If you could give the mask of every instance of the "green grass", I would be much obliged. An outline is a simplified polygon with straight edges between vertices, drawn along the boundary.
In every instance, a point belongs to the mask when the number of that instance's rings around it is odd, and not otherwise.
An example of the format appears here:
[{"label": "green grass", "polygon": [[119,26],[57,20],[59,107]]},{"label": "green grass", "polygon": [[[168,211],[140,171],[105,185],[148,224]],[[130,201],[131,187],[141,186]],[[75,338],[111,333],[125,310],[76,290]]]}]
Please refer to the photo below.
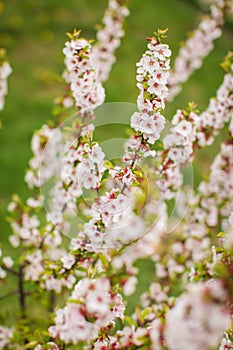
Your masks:
[{"label": "green grass", "polygon": [[[6,100],[6,106],[0,117],[3,122],[3,128],[0,132],[0,183],[1,193],[0,212],[1,218],[0,231],[3,238],[9,235],[9,226],[3,221],[6,214],[6,206],[14,192],[25,198],[29,193],[23,179],[26,167],[31,154],[30,149],[30,141],[32,132],[52,117],[51,112],[53,99],[62,93],[61,88],[54,80],[51,73],[60,74],[63,69],[63,60],[62,49],[66,38],[65,33],[77,28],[82,28],[82,35],[90,39],[95,37],[95,25],[100,23],[107,1],[103,0],[71,0],[66,2],[62,0],[6,0],[4,4],[3,10],[0,16],[0,47],[7,47],[9,60],[13,68],[13,73],[9,79],[9,94]],[[195,26],[200,12],[190,1],[172,0],[157,1],[151,0],[144,1],[138,0],[131,0],[131,14],[126,23],[126,35],[120,48],[117,52],[117,62],[106,85],[107,97],[106,101],[129,102],[135,103],[137,95],[137,90],[135,86],[135,64],[144,50],[146,43],[145,38],[158,28],[169,28],[167,41],[176,55],[180,42],[185,39],[186,32],[192,30]],[[219,65],[224,56],[231,47],[233,33],[229,28],[225,28],[223,37],[217,40],[215,49],[205,61],[202,68],[192,76],[189,83],[185,85],[185,89],[166,110],[165,115],[169,120],[177,107],[185,107],[188,101],[196,101],[201,109],[205,107],[210,96],[214,94],[223,77],[223,73]],[[208,162],[214,156],[208,152]],[[202,152],[199,157],[204,158],[207,152]]]}]

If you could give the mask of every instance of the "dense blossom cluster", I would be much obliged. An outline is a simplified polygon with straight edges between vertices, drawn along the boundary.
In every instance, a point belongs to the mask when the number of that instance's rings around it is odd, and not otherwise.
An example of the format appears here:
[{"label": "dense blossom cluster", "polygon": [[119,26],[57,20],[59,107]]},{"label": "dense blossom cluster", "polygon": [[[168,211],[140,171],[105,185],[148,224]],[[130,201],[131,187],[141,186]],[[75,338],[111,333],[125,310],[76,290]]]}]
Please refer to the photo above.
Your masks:
[{"label": "dense blossom cluster", "polygon": [[[216,346],[216,344],[220,341],[222,329],[228,327],[230,323],[230,319],[225,307],[227,296],[221,284],[214,281],[210,281],[207,283],[201,283],[191,287],[190,290],[177,299],[175,306],[169,311],[166,318],[165,337],[168,348],[172,350],[184,349],[188,347],[193,350],[208,349]],[[193,336],[195,333],[195,341],[193,341]],[[182,338],[179,334],[183,334]]]},{"label": "dense blossom cluster", "polygon": [[[210,5],[213,3],[213,0],[198,0],[198,1],[202,6],[205,5],[209,6]],[[229,4],[229,8],[230,6],[229,15],[230,15],[229,18],[230,19],[232,20],[233,10],[233,5],[230,1]]]},{"label": "dense blossom cluster", "polygon": [[114,51],[120,46],[120,40],[124,35],[123,23],[125,18],[129,15],[129,9],[124,5],[124,1],[118,0],[109,0],[109,3],[103,19],[103,27],[100,28],[97,33],[97,42],[92,48],[93,58],[93,62],[100,81],[106,81],[109,75],[112,66],[115,61]]},{"label": "dense blossom cluster", "polygon": [[[70,150],[68,154],[63,163],[62,171],[61,176],[63,183],[69,186],[69,190],[71,197],[73,193],[77,199],[78,195],[74,193],[80,191],[80,195],[82,192],[82,188],[89,189],[97,189],[99,188],[103,173],[105,169],[104,164],[104,158],[105,156],[98,144],[93,144],[91,148],[87,145],[80,144],[76,150],[71,146]],[[77,165],[74,167],[74,163]]]},{"label": "dense blossom cluster", "polygon": [[114,294],[111,290],[108,278],[103,277],[98,279],[89,279],[87,278],[80,281],[75,287],[69,301],[65,307],[66,308],[56,310],[55,322],[55,326],[51,326],[49,329],[50,335],[54,338],[58,338],[67,343],[71,343],[76,344],[81,341],[89,341],[98,337],[98,333],[101,328],[106,326],[117,318],[123,318],[124,306],[122,302],[122,297],[118,294]]},{"label": "dense blossom cluster", "polygon": [[[166,31],[159,31],[149,38],[147,49],[137,64],[138,110],[131,116],[131,135],[127,141],[122,161],[113,159],[107,160],[102,147],[95,139],[93,119],[94,109],[104,102],[104,91],[101,84],[107,77],[113,61],[113,54],[123,34],[122,23],[128,12],[121,0],[111,0],[103,21],[104,26],[97,34],[99,42],[94,46],[74,32],[64,50],[66,66],[64,77],[69,84],[73,97],[69,95],[63,100],[67,108],[72,107],[72,97],[78,112],[69,127],[57,128],[45,125],[33,135],[32,144],[33,155],[26,178],[29,187],[34,189],[36,195],[28,199],[25,204],[15,195],[8,208],[11,215],[9,219],[13,233],[9,238],[11,245],[19,251],[19,257],[14,260],[0,252],[0,278],[4,279],[11,273],[17,281],[17,289],[10,293],[0,295],[0,300],[13,295],[18,297],[20,311],[14,329],[0,326],[0,349],[11,349],[24,347],[36,350],[61,350],[67,348],[91,350],[121,350],[125,349],[170,350],[208,350],[219,345],[221,350],[233,348],[231,323],[233,296],[232,272],[233,268],[233,183],[232,54],[227,57],[225,64],[227,71],[223,83],[203,113],[198,113],[192,103],[186,110],[178,109],[172,120],[172,126],[163,141],[159,140],[166,121],[162,114],[168,94],[168,84],[171,52],[168,45],[161,43]],[[212,144],[215,137],[228,121],[230,134],[212,164],[208,179],[201,182],[191,201],[183,195],[188,211],[170,235],[167,205],[182,183],[181,167],[193,161],[196,149]],[[192,51],[184,52],[188,61],[193,54],[193,61],[190,70],[200,65],[200,60],[210,49],[213,39],[219,35],[226,3],[220,0],[212,9],[211,17],[205,19],[187,46]],[[131,311],[130,298],[136,289],[138,280],[142,274],[140,264],[142,259],[151,274],[148,286],[140,286],[143,290],[136,308]],[[43,301],[43,321],[38,321],[27,308],[27,296]],[[49,194],[46,216],[41,209],[45,194]],[[193,46],[198,37],[201,41],[199,46],[200,56],[196,55]],[[206,47],[202,47],[204,38]]]},{"label": "dense blossom cluster", "polygon": [[10,74],[12,73],[12,69],[10,65],[6,60],[5,62],[5,51],[2,49],[0,49],[0,111],[3,110],[5,102],[5,96],[7,95],[8,89],[7,79]]},{"label": "dense blossom cluster", "polygon": [[215,137],[223,127],[225,123],[229,122],[232,118],[233,104],[233,65],[230,65],[227,74],[225,74],[223,82],[217,91],[215,98],[210,99],[209,105],[205,111],[201,113],[197,125],[197,139],[198,145],[202,147],[213,143]]},{"label": "dense blossom cluster", "polygon": [[31,143],[31,147],[33,155],[29,163],[30,168],[26,172],[25,180],[30,188],[36,187],[40,187],[54,175],[57,169],[58,161],[62,151],[62,135],[59,129],[55,129],[47,125],[43,125],[40,130],[39,130],[33,135]]},{"label": "dense blossom cluster", "polygon": [[210,8],[210,15],[204,17],[192,34],[181,48],[177,57],[175,60],[174,68],[170,75],[169,82],[169,95],[168,99],[171,100],[178,94],[181,89],[181,84],[187,80],[194,70],[198,69],[202,65],[202,61],[209,53],[213,48],[213,41],[220,37],[222,33],[222,29],[221,28],[224,23],[224,18],[230,8],[229,3],[230,5],[230,0],[219,0],[212,4]]},{"label": "dense blossom cluster", "polygon": [[[154,157],[156,153],[151,147],[159,137],[165,125],[165,119],[161,112],[165,107],[165,101],[168,94],[167,82],[169,74],[171,50],[167,44],[161,44],[158,38],[152,37],[154,38],[148,38],[149,43],[146,51],[142,56],[140,60],[137,64],[137,86],[140,90],[137,101],[137,106],[139,111],[134,113],[131,117],[131,126],[137,133],[132,135],[125,145],[125,153],[123,160],[129,164],[130,168],[127,168],[128,181],[133,182],[133,177],[130,170],[134,168],[136,162],[146,157]],[[159,35],[163,35],[162,31]],[[126,178],[123,176],[122,180]]]},{"label": "dense blossom cluster", "polygon": [[188,211],[187,222],[184,227],[184,231],[186,235],[186,249],[190,251],[192,261],[200,261],[210,254],[209,248],[210,244],[210,237],[208,236],[210,228],[214,230],[220,222],[224,230],[229,230],[229,223],[228,219],[233,209],[233,185],[233,146],[232,142],[222,144],[220,153],[215,158],[211,166],[211,172],[208,181],[201,182],[199,186],[199,194],[192,200],[189,212]]},{"label": "dense blossom cluster", "polygon": [[157,184],[161,192],[164,193],[166,199],[171,199],[180,187],[182,183],[182,175],[179,168],[192,160],[193,153],[193,149],[196,133],[195,121],[196,122],[198,118],[196,113],[192,111],[186,115],[184,111],[178,110],[173,118],[172,123],[174,125],[171,129],[169,134],[164,138],[164,151],[160,152],[159,156],[161,159],[162,168],[158,171],[160,175]]},{"label": "dense blossom cluster", "polygon": [[227,72],[224,77],[223,82],[217,91],[215,98],[211,98],[207,109],[199,115],[192,104],[187,111],[177,110],[172,120],[173,127],[171,129],[169,134],[164,137],[164,151],[159,153],[158,155],[162,164],[162,169],[159,169],[159,179],[157,183],[160,189],[164,194],[167,199],[173,198],[183,182],[181,171],[181,167],[187,164],[193,160],[195,151],[196,149],[211,145],[214,142],[215,138],[226,123],[230,121],[229,129],[232,134],[232,123],[233,100],[232,95],[233,87],[233,67],[231,64]]},{"label": "dense blossom cluster", "polygon": [[164,127],[165,123],[165,119],[160,112],[165,106],[165,100],[168,93],[167,82],[169,74],[171,50],[169,49],[168,45],[161,44],[154,38],[149,39],[148,50],[143,55],[141,59],[137,64],[137,87],[139,88],[140,92],[137,103],[139,111],[134,113],[131,118],[131,127],[142,134],[143,138],[150,144],[153,144],[160,136],[160,134]]},{"label": "dense blossom cluster", "polygon": [[72,40],[66,42],[65,47],[63,51],[65,55],[65,62],[67,69],[63,75],[66,80],[70,85],[70,86],[76,106],[81,112],[92,110],[103,103],[105,98],[105,92],[98,78],[98,74],[95,70],[94,63],[92,58],[91,47],[90,43],[84,39],[79,39],[75,33]]}]

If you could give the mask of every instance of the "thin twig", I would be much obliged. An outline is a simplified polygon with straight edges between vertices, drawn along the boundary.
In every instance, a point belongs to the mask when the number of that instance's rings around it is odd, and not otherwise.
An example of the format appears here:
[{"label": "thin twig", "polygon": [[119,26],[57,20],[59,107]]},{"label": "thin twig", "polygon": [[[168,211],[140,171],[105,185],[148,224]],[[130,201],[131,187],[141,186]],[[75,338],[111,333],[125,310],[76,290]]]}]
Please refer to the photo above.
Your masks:
[{"label": "thin twig", "polygon": [[[130,166],[130,169],[133,169],[135,165],[137,158],[138,154],[140,151],[142,145],[144,141],[143,134],[142,136],[141,142],[139,146],[139,147],[135,152],[134,157]],[[123,185],[121,193],[123,194],[124,190],[128,187],[127,186],[125,182],[124,185]]]},{"label": "thin twig", "polygon": [[8,272],[16,276],[19,276],[19,272],[11,268],[7,267],[3,264],[1,264],[1,267]]}]

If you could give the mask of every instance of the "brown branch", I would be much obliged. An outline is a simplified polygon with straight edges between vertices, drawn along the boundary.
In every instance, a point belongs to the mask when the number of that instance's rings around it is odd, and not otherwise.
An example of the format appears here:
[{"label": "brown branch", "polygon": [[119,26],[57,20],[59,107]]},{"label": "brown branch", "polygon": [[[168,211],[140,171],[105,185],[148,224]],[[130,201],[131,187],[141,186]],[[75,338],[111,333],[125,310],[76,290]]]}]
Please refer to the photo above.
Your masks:
[{"label": "brown branch", "polygon": [[48,312],[52,313],[53,312],[54,312],[56,297],[54,291],[51,291],[49,294],[49,303]]},{"label": "brown branch", "polygon": [[19,272],[11,268],[7,267],[3,264],[0,265],[4,270],[5,270],[10,273],[16,276],[19,276]]}]

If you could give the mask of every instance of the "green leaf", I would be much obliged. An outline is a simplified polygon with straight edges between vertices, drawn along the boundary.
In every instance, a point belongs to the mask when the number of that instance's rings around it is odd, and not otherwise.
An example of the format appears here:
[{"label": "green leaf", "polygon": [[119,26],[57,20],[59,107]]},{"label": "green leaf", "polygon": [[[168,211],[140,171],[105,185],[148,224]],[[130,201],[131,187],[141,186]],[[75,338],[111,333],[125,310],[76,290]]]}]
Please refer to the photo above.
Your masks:
[{"label": "green leaf", "polygon": [[101,261],[102,264],[105,269],[108,267],[109,263],[109,262],[107,258],[104,254],[100,253],[99,252],[98,256]]},{"label": "green leaf", "polygon": [[145,318],[151,313],[152,309],[150,308],[148,308],[144,310],[143,311],[141,314],[141,321],[144,322]]},{"label": "green leaf", "polygon": [[221,67],[227,72],[231,72],[231,68],[233,61],[233,52],[229,51],[227,55],[224,59],[225,60],[221,63]]},{"label": "green leaf", "polygon": [[137,327],[137,325],[136,321],[134,321],[131,317],[126,315],[124,318],[124,322],[128,324],[128,325],[132,325],[136,327]]},{"label": "green leaf", "polygon": [[160,151],[164,150],[164,146],[161,140],[156,140],[154,144],[151,146],[151,150]]},{"label": "green leaf", "polygon": [[110,169],[114,169],[114,167],[112,163],[108,160],[105,160],[104,163],[105,168]]},{"label": "green leaf", "polygon": [[29,349],[36,346],[38,343],[37,341],[32,341],[28,343],[29,344],[24,345],[24,349]]},{"label": "green leaf", "polygon": [[225,237],[225,233],[223,232],[219,232],[217,235],[217,237]]}]

